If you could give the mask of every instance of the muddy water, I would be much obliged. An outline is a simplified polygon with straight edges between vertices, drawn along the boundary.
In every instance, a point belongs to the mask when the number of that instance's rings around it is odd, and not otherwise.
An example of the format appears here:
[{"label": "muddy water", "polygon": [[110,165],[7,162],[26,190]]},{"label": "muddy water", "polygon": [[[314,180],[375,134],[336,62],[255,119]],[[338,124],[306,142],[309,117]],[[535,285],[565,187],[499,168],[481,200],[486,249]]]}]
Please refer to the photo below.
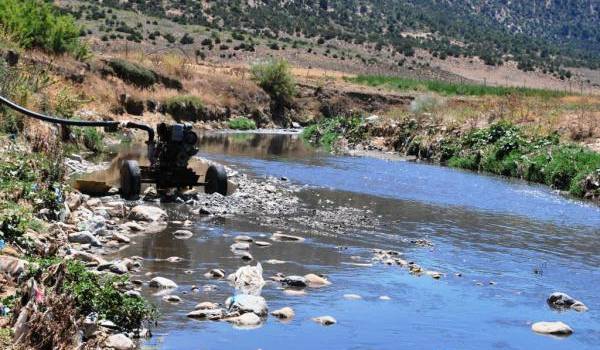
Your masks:
[{"label": "muddy water", "polygon": [[[294,135],[217,134],[201,137],[202,155],[259,178],[266,176],[287,177],[290,183],[304,186],[298,194],[307,210],[315,210],[313,221],[292,216],[279,218],[276,225],[257,214],[227,218],[190,216],[185,206],[168,206],[172,220],[193,218],[194,238],[187,240],[173,240],[172,231],[181,227],[173,223],[162,233],[139,237],[121,255],[140,255],[144,257],[144,270],[175,280],[180,285],[176,292],[184,301],[176,305],[163,302],[160,296],[145,292],[160,308],[163,314],[153,337],[143,345],[149,349],[485,349],[597,349],[600,345],[600,208],[561,197],[545,187],[417,163],[366,158],[338,157],[313,150]],[[236,330],[226,323],[194,321],[184,316],[200,301],[222,302],[234,292],[226,282],[205,279],[202,274],[211,268],[220,267],[230,273],[244,264],[228,249],[234,235],[243,234],[267,239],[283,222],[287,230],[308,238],[304,243],[279,243],[267,248],[251,247],[255,259],[263,262],[265,278],[277,272],[300,275],[310,272],[327,275],[333,285],[319,289],[309,289],[305,296],[288,296],[275,284],[267,284],[262,292],[271,310],[291,305],[297,316],[287,324],[270,317],[258,330]],[[440,281],[427,276],[414,276],[398,266],[371,265],[372,248],[395,249],[425,268],[444,272]],[[563,291],[587,304],[591,311],[584,313],[552,311],[544,302],[553,291]],[[531,322],[560,320],[570,325],[576,332],[568,338],[541,337],[530,330]],[[366,218],[363,225],[344,225],[344,217],[323,213],[349,213]],[[333,315],[339,323],[327,328],[313,323],[311,317]],[[174,264],[159,260],[178,255],[185,261]],[[362,300],[346,300],[343,295],[351,293],[362,296]],[[285,264],[274,265],[265,263],[269,259],[285,260]],[[192,284],[203,288],[201,293],[190,292]],[[427,240],[431,245],[414,244],[417,239]]]}]

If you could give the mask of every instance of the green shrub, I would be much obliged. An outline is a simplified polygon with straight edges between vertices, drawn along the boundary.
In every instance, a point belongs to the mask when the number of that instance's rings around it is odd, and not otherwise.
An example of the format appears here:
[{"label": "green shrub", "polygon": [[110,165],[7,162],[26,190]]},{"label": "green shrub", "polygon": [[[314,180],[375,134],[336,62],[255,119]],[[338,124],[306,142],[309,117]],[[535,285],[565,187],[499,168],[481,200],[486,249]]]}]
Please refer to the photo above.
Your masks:
[{"label": "green shrub", "polygon": [[302,137],[307,141],[318,144],[330,150],[336,141],[342,136],[346,137],[352,142],[357,142],[363,139],[365,130],[362,127],[362,118],[358,115],[351,115],[349,116],[341,116],[333,118],[326,118],[317,123],[307,127],[303,130]]},{"label": "green shrub", "polygon": [[57,9],[50,4],[40,0],[0,0],[0,25],[11,34],[22,48],[40,48],[48,52],[56,54],[70,53],[79,59],[85,59],[89,54],[89,48],[79,40],[81,28],[76,25],[74,18],[69,15],[60,14]]},{"label": "green shrub", "polygon": [[228,125],[230,129],[239,130],[251,130],[256,129],[256,124],[253,120],[243,117],[233,119],[229,120]]},{"label": "green shrub", "polygon": [[107,62],[109,66],[119,78],[124,81],[142,88],[147,88],[157,83],[158,78],[155,72],[138,64],[121,59],[113,59]]},{"label": "green shrub", "polygon": [[182,120],[193,121],[200,119],[203,114],[204,109],[202,101],[199,97],[190,95],[180,95],[168,99],[163,103],[164,112],[169,114],[178,121]]},{"label": "green shrub", "polygon": [[289,64],[284,60],[270,60],[266,62],[255,64],[251,67],[252,76],[259,86],[277,102],[286,104],[291,102],[296,92],[296,83],[291,73]]}]

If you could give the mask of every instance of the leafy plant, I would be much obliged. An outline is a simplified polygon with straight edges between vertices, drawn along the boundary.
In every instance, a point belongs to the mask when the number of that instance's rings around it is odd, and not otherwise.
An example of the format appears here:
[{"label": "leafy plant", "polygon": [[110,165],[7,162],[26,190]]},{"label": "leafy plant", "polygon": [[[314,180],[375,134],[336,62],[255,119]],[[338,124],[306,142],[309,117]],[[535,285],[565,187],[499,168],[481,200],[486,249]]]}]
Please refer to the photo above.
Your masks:
[{"label": "leafy plant", "polygon": [[157,73],[138,64],[121,59],[113,59],[108,62],[108,66],[113,70],[116,75],[124,81],[142,88],[147,88],[158,82]]},{"label": "leafy plant", "polygon": [[251,71],[253,79],[266,93],[270,95],[272,99],[282,104],[287,104],[291,102],[296,92],[296,84],[291,72],[289,64],[284,60],[277,60],[273,59],[265,62],[255,64],[251,67]]},{"label": "leafy plant", "polygon": [[171,115],[177,120],[187,120],[194,121],[200,118],[203,112],[203,102],[199,97],[191,95],[179,95],[168,99],[164,102],[163,107],[165,112]]},{"label": "leafy plant", "polygon": [[256,124],[253,120],[243,117],[237,117],[239,118],[232,119],[228,121],[228,125],[230,129],[239,130],[251,130],[256,129]]}]

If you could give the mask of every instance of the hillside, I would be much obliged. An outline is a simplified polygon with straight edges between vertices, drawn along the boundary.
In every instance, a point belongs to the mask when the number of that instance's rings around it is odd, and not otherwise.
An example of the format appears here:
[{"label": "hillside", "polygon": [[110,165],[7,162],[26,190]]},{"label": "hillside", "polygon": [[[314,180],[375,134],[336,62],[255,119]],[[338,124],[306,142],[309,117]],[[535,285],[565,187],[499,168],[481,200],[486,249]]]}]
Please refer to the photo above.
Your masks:
[{"label": "hillside", "polygon": [[[389,48],[395,54],[397,63],[414,56],[417,49],[424,49],[435,57],[479,57],[488,65],[501,65],[508,60],[516,61],[520,69],[525,71],[538,70],[563,78],[572,76],[567,68],[574,67],[597,68],[600,62],[600,35],[594,30],[600,16],[591,0],[557,1],[538,0],[525,2],[510,2],[498,0],[401,1],[387,0],[255,1],[230,0],[217,2],[207,1],[128,1],[109,0],[102,3],[106,6],[139,12],[147,15],[171,19],[176,23],[198,25],[271,39],[286,37],[291,41],[314,41],[322,45],[338,42],[371,45],[378,50]],[[87,12],[79,7],[65,6],[77,17],[105,21],[107,32],[111,31],[111,15],[96,7],[98,1],[79,1],[90,5]],[[141,40],[153,37],[131,27],[130,39]]]}]

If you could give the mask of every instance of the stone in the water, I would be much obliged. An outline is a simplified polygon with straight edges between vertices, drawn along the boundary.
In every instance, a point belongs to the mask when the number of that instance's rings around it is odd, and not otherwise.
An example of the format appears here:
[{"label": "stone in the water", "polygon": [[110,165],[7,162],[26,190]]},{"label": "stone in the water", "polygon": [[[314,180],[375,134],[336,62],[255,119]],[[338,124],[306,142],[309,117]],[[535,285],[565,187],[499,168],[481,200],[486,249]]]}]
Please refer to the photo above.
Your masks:
[{"label": "stone in the water", "polygon": [[279,264],[285,264],[286,262],[286,261],[275,259],[270,259],[263,262],[265,262],[265,263],[274,265]]},{"label": "stone in the water", "polygon": [[116,241],[120,243],[124,243],[127,244],[131,242],[130,238],[122,234],[117,232],[113,232],[111,238]]},{"label": "stone in the water", "polygon": [[192,318],[199,319],[218,320],[222,318],[223,318],[224,314],[223,310],[221,309],[197,309],[187,314],[187,317]]},{"label": "stone in the water", "polygon": [[248,243],[253,241],[253,240],[250,236],[244,235],[239,235],[235,237],[234,236],[234,241],[239,242],[248,242]]},{"label": "stone in the water", "polygon": [[305,279],[309,286],[313,287],[317,287],[326,286],[331,284],[331,282],[324,278],[315,274],[310,273],[304,276]]},{"label": "stone in the water", "polygon": [[291,289],[284,289],[283,293],[289,296],[302,296],[306,295],[306,291],[305,290]]},{"label": "stone in the water", "polygon": [[262,270],[262,266],[259,262],[256,266],[244,266],[239,268],[235,273],[228,276],[228,279],[232,281],[235,288],[243,294],[259,295],[265,282],[262,276],[263,268]]},{"label": "stone in the water", "polygon": [[267,304],[264,298],[260,296],[243,294],[239,294],[232,297],[230,297],[226,300],[225,305],[228,311],[230,312],[249,313],[253,313],[260,316],[264,316],[267,315],[268,309]]},{"label": "stone in the water", "polygon": [[166,259],[168,262],[173,263],[177,263],[183,261],[183,258],[179,257],[178,257],[172,256],[174,257],[170,257]]},{"label": "stone in the water", "polygon": [[149,286],[154,288],[158,288],[167,289],[177,288],[177,284],[171,280],[168,279],[163,277],[155,277],[149,282]]},{"label": "stone in the water", "polygon": [[244,328],[249,327],[259,326],[262,322],[261,318],[257,315],[253,313],[245,313],[237,317],[234,317],[226,319],[228,323],[229,322],[232,323],[237,326]]},{"label": "stone in the water", "polygon": [[174,232],[173,231],[173,236],[178,239],[188,239],[192,237],[193,235],[193,233],[191,231],[187,230],[178,230]]},{"label": "stone in the water", "polygon": [[290,319],[294,317],[295,313],[293,309],[289,307],[285,307],[271,312],[271,315],[280,319]]},{"label": "stone in the water", "polygon": [[230,247],[232,251],[239,250],[249,250],[250,248],[250,247],[249,243],[243,242],[237,242],[233,244]]},{"label": "stone in the water", "polygon": [[166,212],[162,209],[158,207],[147,205],[138,205],[131,209],[129,216],[130,219],[141,221],[152,222],[163,222],[167,220],[168,216]]},{"label": "stone in the water", "polygon": [[328,326],[337,323],[336,319],[331,316],[322,316],[314,318],[312,320],[322,325]]},{"label": "stone in the water", "polygon": [[547,302],[549,306],[555,309],[562,309],[560,310],[569,309],[573,309],[579,312],[583,312],[589,310],[582,302],[575,299],[565,293],[559,292],[554,292],[548,297]]},{"label": "stone in the water", "polygon": [[286,242],[301,242],[305,240],[304,238],[297,236],[285,234],[277,232],[271,236],[271,240],[275,241]]},{"label": "stone in the water", "polygon": [[442,273],[441,272],[433,271],[426,271],[426,274],[435,279],[440,279],[442,277]]},{"label": "stone in the water", "polygon": [[567,336],[573,333],[573,330],[569,326],[562,322],[558,321],[559,322],[537,322],[532,325],[531,328],[534,332],[542,334],[548,334],[562,336]]},{"label": "stone in the water", "polygon": [[181,302],[181,298],[175,295],[166,295],[161,298],[165,301],[173,303],[177,303]]},{"label": "stone in the water", "polygon": [[203,275],[207,278],[213,278],[217,279],[224,278],[225,276],[225,271],[221,269],[212,269]]},{"label": "stone in the water", "polygon": [[92,246],[98,247],[102,246],[102,243],[91,233],[87,231],[81,231],[83,232],[78,232],[70,234],[69,234],[68,238],[69,242],[74,243],[85,244],[89,244]]},{"label": "stone in the water", "polygon": [[115,350],[126,350],[135,349],[135,345],[133,341],[124,334],[120,333],[120,334],[111,335],[105,340],[104,345],[105,348],[111,348]]},{"label": "stone in the water", "polygon": [[388,301],[392,299],[388,296],[384,295],[382,296],[380,296],[379,299],[384,301]]},{"label": "stone in the water", "polygon": [[206,302],[202,302],[198,304],[195,306],[195,310],[209,310],[216,309],[218,308],[218,304],[212,302],[208,302],[208,301]]},{"label": "stone in the water", "polygon": [[344,297],[344,299],[351,300],[360,300],[363,298],[359,295],[355,294],[345,294]]},{"label": "stone in the water", "polygon": [[248,252],[244,252],[240,254],[239,253],[240,258],[245,261],[252,261],[254,259],[252,255]]},{"label": "stone in the water", "polygon": [[307,286],[307,282],[305,278],[301,276],[297,276],[293,275],[292,276],[288,276],[284,278],[283,277],[282,283],[292,287],[297,287],[302,288]]},{"label": "stone in the water", "polygon": [[254,244],[260,247],[267,247],[272,245],[271,243],[264,241],[255,241]]}]

